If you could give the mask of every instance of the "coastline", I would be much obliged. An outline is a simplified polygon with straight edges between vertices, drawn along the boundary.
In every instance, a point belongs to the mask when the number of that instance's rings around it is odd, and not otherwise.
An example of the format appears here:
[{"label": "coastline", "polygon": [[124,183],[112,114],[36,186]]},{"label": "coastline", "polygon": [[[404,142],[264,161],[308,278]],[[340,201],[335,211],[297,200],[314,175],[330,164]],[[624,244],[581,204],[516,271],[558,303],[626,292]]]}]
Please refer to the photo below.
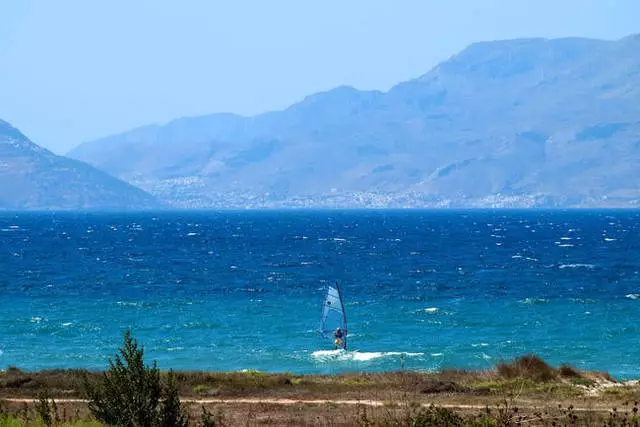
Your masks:
[{"label": "coastline", "polygon": [[[463,417],[485,416],[492,411],[512,411],[513,416],[524,417],[529,425],[545,425],[539,413],[553,414],[554,419],[579,414],[600,420],[614,412],[636,414],[640,388],[637,380],[620,382],[603,372],[581,372],[567,365],[552,367],[535,356],[525,356],[499,364],[492,369],[481,371],[448,370],[437,372],[396,371],[392,372],[318,375],[274,374],[255,371],[235,372],[174,372],[181,400],[193,420],[206,408],[227,420],[225,425],[247,424],[247,415],[254,418],[249,424],[292,425],[317,425],[317,417],[345,421],[326,425],[356,425],[363,415],[379,420],[392,414],[405,414],[409,411],[440,409],[451,411]],[[23,372],[15,367],[0,372],[0,404],[7,413],[17,416],[28,407],[36,405],[43,392],[56,401],[56,408],[72,421],[90,419],[83,390],[83,380],[95,381],[102,376],[102,372],[78,370],[58,370]],[[264,423],[255,420],[272,420]]]}]

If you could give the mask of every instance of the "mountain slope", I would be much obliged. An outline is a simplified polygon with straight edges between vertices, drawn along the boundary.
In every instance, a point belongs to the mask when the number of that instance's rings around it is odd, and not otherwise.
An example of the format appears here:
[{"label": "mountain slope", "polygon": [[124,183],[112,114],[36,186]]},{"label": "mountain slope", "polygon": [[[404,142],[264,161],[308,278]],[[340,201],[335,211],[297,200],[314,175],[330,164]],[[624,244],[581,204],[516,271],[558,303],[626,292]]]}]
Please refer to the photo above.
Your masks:
[{"label": "mountain slope", "polygon": [[640,35],[614,41],[583,39],[521,39],[474,44],[417,79],[399,84],[386,93],[343,87],[310,96],[285,110],[247,118],[227,114],[178,119],[164,126],[153,126],[83,144],[69,155],[88,162],[145,189],[177,206],[324,206],[487,206],[501,204],[550,206],[632,205],[640,198],[636,169],[640,162],[640,118],[637,114],[640,96]]},{"label": "mountain slope", "polygon": [[18,130],[0,119],[0,209],[136,209],[157,207],[158,203],[152,196],[139,189],[106,174],[85,163],[55,155],[31,142]]}]

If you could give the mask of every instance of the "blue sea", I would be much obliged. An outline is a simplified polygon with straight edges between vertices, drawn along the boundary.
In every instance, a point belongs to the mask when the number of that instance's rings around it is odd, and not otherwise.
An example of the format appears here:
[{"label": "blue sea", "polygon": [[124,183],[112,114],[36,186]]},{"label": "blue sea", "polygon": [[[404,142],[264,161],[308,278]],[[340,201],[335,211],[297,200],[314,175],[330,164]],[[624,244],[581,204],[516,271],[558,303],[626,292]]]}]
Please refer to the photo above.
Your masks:
[{"label": "blue sea", "polygon": [[[109,213],[0,213],[0,370],[12,365],[29,370],[60,368],[104,369],[121,344],[126,328],[144,345],[147,361],[157,360],[160,369],[288,371],[298,373],[399,370],[403,359],[406,369],[430,371],[446,368],[487,369],[502,360],[533,352],[553,364],[569,363],[583,369],[607,370],[619,378],[640,378],[640,211],[259,211]],[[326,285],[340,282],[348,317],[349,350],[338,351],[317,333]]]}]

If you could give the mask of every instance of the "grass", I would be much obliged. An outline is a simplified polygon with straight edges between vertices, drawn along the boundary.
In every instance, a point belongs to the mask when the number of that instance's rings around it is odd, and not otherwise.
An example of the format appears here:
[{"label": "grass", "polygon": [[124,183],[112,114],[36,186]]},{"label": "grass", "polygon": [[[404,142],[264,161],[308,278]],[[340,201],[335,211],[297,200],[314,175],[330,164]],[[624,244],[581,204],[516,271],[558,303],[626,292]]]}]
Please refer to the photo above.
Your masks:
[{"label": "grass", "polygon": [[[211,402],[204,405],[216,426],[255,425],[326,426],[447,425],[475,426],[542,425],[622,425],[626,422],[637,422],[637,407],[632,404],[640,398],[640,386],[615,383],[606,373],[582,372],[568,365],[553,367],[536,356],[528,355],[513,360],[499,363],[494,369],[475,372],[452,370],[432,373],[414,372],[356,373],[336,375],[297,375],[290,373],[275,374],[256,371],[234,372],[174,372],[181,399],[223,399],[223,403]],[[26,373],[15,367],[0,373],[0,426],[29,425],[40,426],[34,405],[1,401],[2,397],[35,398],[45,391],[54,399],[83,398],[83,378],[96,381],[102,373],[77,370],[54,370]],[[58,422],[54,425],[85,426],[100,425],[90,420],[85,403],[57,402]],[[382,402],[381,406],[349,405],[331,402],[324,404],[294,404],[244,403],[229,401],[234,398],[313,400],[324,399],[365,401],[372,400]],[[203,405],[196,402],[185,402],[193,425],[203,425]],[[595,387],[604,383],[610,387],[599,390]],[[572,404],[581,409],[569,409]]]}]

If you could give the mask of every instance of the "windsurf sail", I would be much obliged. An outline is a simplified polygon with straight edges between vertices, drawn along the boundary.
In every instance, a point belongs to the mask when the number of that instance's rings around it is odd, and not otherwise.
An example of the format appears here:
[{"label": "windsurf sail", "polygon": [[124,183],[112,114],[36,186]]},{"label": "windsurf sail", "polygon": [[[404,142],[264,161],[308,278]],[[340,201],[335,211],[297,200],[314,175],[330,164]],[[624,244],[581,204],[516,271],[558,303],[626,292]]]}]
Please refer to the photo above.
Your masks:
[{"label": "windsurf sail", "polygon": [[322,336],[333,341],[335,346],[346,350],[347,346],[347,324],[345,311],[341,293],[337,283],[328,287],[326,296],[324,301],[322,313],[321,323],[319,331]]}]

